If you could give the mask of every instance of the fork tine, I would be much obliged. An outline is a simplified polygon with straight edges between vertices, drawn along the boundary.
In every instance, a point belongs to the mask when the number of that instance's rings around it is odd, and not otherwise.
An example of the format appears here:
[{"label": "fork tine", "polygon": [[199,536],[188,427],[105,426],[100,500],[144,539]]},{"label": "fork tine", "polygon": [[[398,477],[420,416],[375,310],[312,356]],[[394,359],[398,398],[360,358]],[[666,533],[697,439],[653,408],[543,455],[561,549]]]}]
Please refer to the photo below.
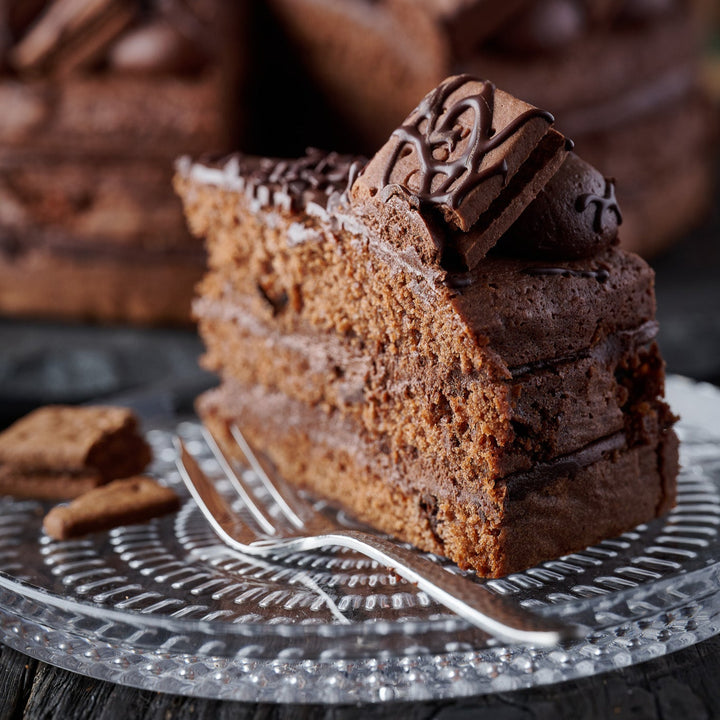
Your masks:
[{"label": "fork tine", "polygon": [[[242,452],[250,466],[260,479],[263,485],[286,517],[297,529],[309,530],[308,524],[316,525],[316,529],[320,529],[315,522],[318,514],[310,505],[298,497],[295,489],[289,487],[285,481],[279,477],[278,473],[268,469],[268,465],[261,460],[251,447],[237,425],[232,424],[229,431]],[[327,525],[321,530],[328,530]]]},{"label": "fork tine", "polygon": [[219,465],[250,513],[263,531],[269,535],[274,536],[278,534],[275,524],[268,514],[264,512],[252,496],[252,492],[241,477],[236,473],[221,447],[207,428],[203,427],[202,434],[212,453]]},{"label": "fork tine", "polygon": [[[445,568],[412,550],[383,537],[358,530],[337,528],[333,531],[271,538],[259,538],[250,525],[238,517],[230,503],[222,497],[180,440],[176,439],[178,469],[193,498],[215,532],[227,546],[244,554],[265,556],[270,553],[303,551],[337,545],[360,552],[379,563],[392,568],[400,575],[436,600],[495,637],[512,642],[524,642],[547,647],[555,645],[564,640],[585,637],[589,631],[585,627],[539,616],[504,598],[495,596],[482,586],[473,585],[466,577],[446,572]],[[245,443],[249,451],[248,460],[252,457],[261,466],[249,445]],[[334,605],[332,599],[321,593],[331,610]],[[317,525],[322,525],[324,516],[317,514]]]},{"label": "fork tine", "polygon": [[257,540],[258,536],[251,527],[242,521],[226,499],[222,497],[213,484],[201,469],[192,455],[188,451],[181,439],[176,438],[174,442],[177,451],[176,466],[188,490],[204,516],[218,536],[227,544],[238,549],[238,543],[248,545]]}]

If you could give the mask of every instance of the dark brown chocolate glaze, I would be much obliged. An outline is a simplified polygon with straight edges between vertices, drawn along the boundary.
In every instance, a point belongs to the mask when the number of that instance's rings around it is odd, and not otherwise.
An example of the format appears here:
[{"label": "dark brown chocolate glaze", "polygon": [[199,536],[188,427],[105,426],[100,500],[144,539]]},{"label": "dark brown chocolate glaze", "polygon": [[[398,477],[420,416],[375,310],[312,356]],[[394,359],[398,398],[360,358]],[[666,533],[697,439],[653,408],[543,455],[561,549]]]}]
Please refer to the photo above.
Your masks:
[{"label": "dark brown chocolate glaze", "polygon": [[[470,75],[459,75],[443,83],[425,97],[413,114],[412,119],[393,132],[393,137],[400,139],[385,169],[381,187],[385,188],[392,184],[391,177],[398,160],[409,146],[415,150],[420,166],[417,189],[412,189],[406,180],[398,184],[422,205],[445,206],[456,210],[470,192],[486,179],[494,175],[508,176],[507,161],[503,158],[481,170],[481,164],[488,154],[507,140],[533,118],[543,118],[550,124],[555,121],[551,113],[535,108],[525,111],[500,130],[493,127],[495,86],[491,82],[485,81],[480,92],[461,99],[450,107],[446,107],[447,100],[459,87],[477,80]],[[441,158],[450,157],[464,138],[457,122],[459,117],[469,111],[473,113],[473,123],[467,143],[460,156],[450,161]]]},{"label": "dark brown chocolate glaze", "polygon": [[657,338],[659,326],[656,320],[648,320],[637,328],[619,331],[614,335],[609,337],[607,343],[602,343],[550,360],[545,359],[509,367],[509,371],[514,379],[515,378],[555,368],[560,365],[573,363],[592,357],[609,364],[610,360],[632,350],[636,351],[642,347],[647,346]]},{"label": "dark brown chocolate glaze", "polygon": [[[582,270],[572,269],[564,267],[529,267],[523,272],[527,275],[532,276],[556,276],[571,277],[589,279],[594,279],[601,283],[606,282],[610,276],[610,272],[605,268]],[[459,290],[470,286],[476,282],[477,276],[476,272],[469,271],[467,272],[448,272],[446,279],[446,284],[451,288]]]},{"label": "dark brown chocolate glaze", "polygon": [[618,242],[618,227],[623,219],[615,197],[613,181],[605,179],[597,170],[573,153],[569,153],[560,169],[497,244],[495,250],[498,254],[537,259],[577,259],[592,256]]},{"label": "dark brown chocolate glaze", "polygon": [[614,214],[618,225],[622,223],[622,216],[616,200],[614,188],[615,179],[605,179],[605,189],[602,196],[592,193],[586,193],[578,197],[576,201],[576,207],[577,211],[582,213],[591,205],[595,205],[595,213],[593,221],[593,228],[596,233],[603,233],[606,226],[606,213],[610,212]]},{"label": "dark brown chocolate glaze", "polygon": [[513,500],[518,500],[534,490],[548,484],[559,475],[572,475],[576,473],[582,468],[598,461],[604,457],[621,451],[628,447],[628,439],[623,431],[610,436],[602,438],[573,453],[542,463],[538,463],[529,471],[514,473],[505,477],[501,482],[509,489]]}]

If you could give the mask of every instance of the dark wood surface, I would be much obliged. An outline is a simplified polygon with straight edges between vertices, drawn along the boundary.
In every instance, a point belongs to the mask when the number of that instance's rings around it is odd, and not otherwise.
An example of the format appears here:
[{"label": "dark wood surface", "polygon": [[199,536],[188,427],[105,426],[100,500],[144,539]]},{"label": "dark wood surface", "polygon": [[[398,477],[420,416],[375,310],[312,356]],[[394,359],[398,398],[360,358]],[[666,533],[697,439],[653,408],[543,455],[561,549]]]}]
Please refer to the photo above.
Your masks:
[{"label": "dark wood surface", "polygon": [[618,672],[536,689],[445,702],[407,703],[361,706],[298,706],[255,704],[196,699],[138,690],[93,680],[40,663],[0,645],[0,720],[25,718],[29,720],[109,720],[113,719],[182,720],[192,718],[215,720],[303,720],[309,718],[340,720],[348,718],[436,720],[512,720],[569,720],[609,718],[624,720],[692,720],[720,718],[720,637],[716,637],[691,648]]}]

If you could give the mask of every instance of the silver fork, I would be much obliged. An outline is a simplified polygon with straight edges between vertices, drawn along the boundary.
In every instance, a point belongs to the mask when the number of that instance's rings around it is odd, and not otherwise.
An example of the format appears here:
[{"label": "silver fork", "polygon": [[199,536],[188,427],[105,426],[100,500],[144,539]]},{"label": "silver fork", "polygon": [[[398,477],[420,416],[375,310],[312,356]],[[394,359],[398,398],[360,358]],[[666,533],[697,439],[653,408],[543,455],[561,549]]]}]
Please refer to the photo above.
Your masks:
[{"label": "silver fork", "polygon": [[273,519],[252,486],[233,468],[233,464],[207,429],[203,429],[204,438],[218,463],[247,509],[256,527],[241,517],[205,474],[180,439],[176,439],[178,470],[192,497],[218,537],[230,548],[246,555],[265,556],[279,552],[288,553],[333,546],[354,550],[385,566],[461,617],[502,641],[548,647],[587,635],[587,628],[572,624],[563,624],[527,611],[519,605],[494,594],[483,586],[467,578],[449,571],[421,554],[374,533],[342,527],[303,499],[279,475],[272,464],[255,453],[237,427],[233,425],[230,430],[249,467],[253,470],[282,515],[283,523]]}]

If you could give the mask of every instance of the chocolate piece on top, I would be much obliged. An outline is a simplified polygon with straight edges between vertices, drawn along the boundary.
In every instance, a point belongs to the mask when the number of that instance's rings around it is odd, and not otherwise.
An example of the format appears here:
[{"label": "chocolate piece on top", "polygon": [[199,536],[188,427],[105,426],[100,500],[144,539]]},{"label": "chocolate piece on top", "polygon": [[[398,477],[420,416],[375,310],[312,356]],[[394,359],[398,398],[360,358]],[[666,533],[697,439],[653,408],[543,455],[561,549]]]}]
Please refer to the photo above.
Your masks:
[{"label": "chocolate piece on top", "polygon": [[34,73],[48,71],[56,75],[64,75],[93,66],[117,37],[127,28],[137,14],[137,3],[133,0],[55,0],[37,21],[18,45],[14,48],[11,59],[17,70]]},{"label": "chocolate piece on top", "polygon": [[564,137],[549,128],[553,120],[551,115],[496,89],[491,82],[477,80],[468,76],[456,76],[448,79],[426,97],[369,163],[351,188],[350,197],[353,202],[386,202],[394,193],[403,195],[423,210],[436,209],[451,227],[466,233],[477,224],[483,231],[462,239],[458,246],[467,266],[471,268],[479,261],[557,169],[565,156]]},{"label": "chocolate piece on top", "polygon": [[496,249],[501,254],[540,259],[573,259],[589,257],[618,242],[618,227],[623,219],[615,197],[613,181],[604,178],[600,172],[571,152],[560,169],[497,244]]}]

